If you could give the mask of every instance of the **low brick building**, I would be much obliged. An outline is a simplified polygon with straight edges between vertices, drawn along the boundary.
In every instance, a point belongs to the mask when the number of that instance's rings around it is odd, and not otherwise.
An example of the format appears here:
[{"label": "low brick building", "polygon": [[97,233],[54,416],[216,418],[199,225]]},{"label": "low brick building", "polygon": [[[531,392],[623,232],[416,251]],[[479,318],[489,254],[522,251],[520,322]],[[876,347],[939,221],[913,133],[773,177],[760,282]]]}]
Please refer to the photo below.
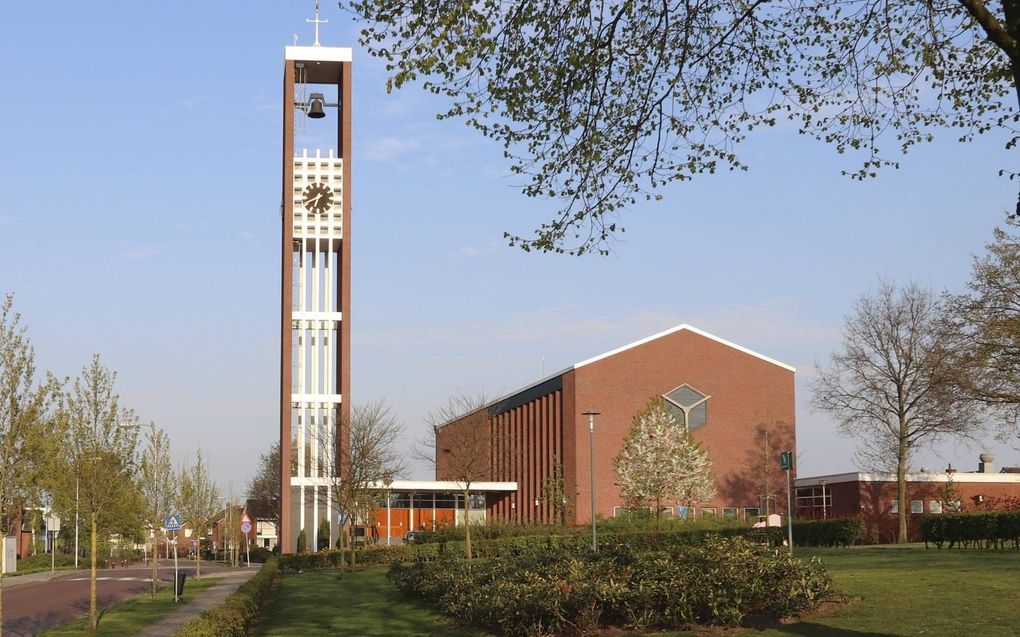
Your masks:
[{"label": "low brick building", "polygon": [[[842,518],[860,516],[864,518],[871,534],[870,541],[893,541],[896,535],[898,506],[896,474],[857,472],[798,478],[795,482],[795,517],[801,519]],[[991,455],[983,453],[976,472],[961,472],[951,468],[943,471],[923,470],[906,474],[908,509],[908,530],[912,540],[918,539],[917,521],[923,513],[958,512],[1020,506],[1020,473],[1015,473],[1012,466],[997,470]]]},{"label": "low brick building", "polygon": [[[489,506],[491,518],[520,523],[550,523],[561,517],[568,523],[581,524],[592,520],[590,470],[595,474],[595,513],[606,518],[622,513],[623,505],[612,461],[619,453],[635,417],[653,397],[660,396],[710,456],[719,493],[710,501],[695,504],[694,510],[670,507],[669,513],[749,518],[769,510],[785,510],[785,499],[776,497],[786,485],[776,459],[781,450],[795,451],[794,368],[783,363],[687,325],[681,325],[573,365],[499,399],[479,411],[460,418],[437,430],[436,478],[440,480],[456,480],[448,452],[451,442],[473,427],[483,427],[489,449],[488,480],[518,482],[518,491],[493,500]],[[550,501],[548,484],[561,479],[568,502],[565,506]],[[598,412],[594,419],[594,467],[590,461],[588,412]]]}]

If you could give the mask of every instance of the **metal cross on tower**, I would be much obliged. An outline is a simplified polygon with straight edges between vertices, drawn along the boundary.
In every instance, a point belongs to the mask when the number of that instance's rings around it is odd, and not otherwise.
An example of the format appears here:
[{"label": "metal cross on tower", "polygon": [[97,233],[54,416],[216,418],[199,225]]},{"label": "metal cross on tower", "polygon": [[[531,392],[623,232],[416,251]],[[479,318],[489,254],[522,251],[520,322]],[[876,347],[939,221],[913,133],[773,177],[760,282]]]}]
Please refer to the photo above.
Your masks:
[{"label": "metal cross on tower", "polygon": [[319,25],[322,24],[328,23],[328,20],[319,20],[319,2],[320,1],[316,0],[315,5],[315,19],[306,19],[306,22],[315,24],[315,38],[313,46],[318,47],[320,46],[319,37]]}]

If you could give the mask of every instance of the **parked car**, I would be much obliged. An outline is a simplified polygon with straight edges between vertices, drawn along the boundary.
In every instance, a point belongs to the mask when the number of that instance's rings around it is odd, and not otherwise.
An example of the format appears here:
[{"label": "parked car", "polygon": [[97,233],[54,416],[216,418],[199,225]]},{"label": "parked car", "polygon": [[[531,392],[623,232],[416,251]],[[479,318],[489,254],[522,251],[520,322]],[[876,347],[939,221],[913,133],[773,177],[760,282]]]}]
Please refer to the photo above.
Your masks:
[{"label": "parked car", "polygon": [[405,534],[402,540],[404,544],[409,544],[420,543],[424,541],[427,536],[426,532],[420,531],[410,531]]}]

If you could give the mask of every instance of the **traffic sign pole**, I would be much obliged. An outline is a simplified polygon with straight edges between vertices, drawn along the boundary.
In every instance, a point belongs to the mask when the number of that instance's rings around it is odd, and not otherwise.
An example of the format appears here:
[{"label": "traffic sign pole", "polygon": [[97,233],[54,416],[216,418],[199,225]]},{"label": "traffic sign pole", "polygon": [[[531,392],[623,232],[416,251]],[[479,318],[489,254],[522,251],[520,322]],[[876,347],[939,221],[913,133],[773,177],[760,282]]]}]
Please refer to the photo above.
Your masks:
[{"label": "traffic sign pole", "polygon": [[785,471],[787,480],[787,496],[788,506],[787,510],[788,528],[788,544],[789,554],[793,556],[793,545],[792,522],[793,511],[792,506],[791,470],[793,467],[794,461],[792,451],[786,451],[781,453],[781,468]]},{"label": "traffic sign pole", "polygon": [[242,518],[240,526],[244,539],[245,545],[247,567],[250,568],[250,543],[248,535],[252,529],[252,522],[246,512]]}]

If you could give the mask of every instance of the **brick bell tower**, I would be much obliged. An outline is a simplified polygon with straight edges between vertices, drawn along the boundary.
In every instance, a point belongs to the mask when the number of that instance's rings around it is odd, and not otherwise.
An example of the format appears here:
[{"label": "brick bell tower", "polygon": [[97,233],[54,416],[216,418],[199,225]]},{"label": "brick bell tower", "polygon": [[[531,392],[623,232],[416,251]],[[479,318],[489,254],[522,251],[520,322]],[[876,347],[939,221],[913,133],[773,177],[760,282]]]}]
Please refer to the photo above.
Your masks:
[{"label": "brick bell tower", "polygon": [[319,45],[319,14],[317,1],[314,23],[315,41],[312,46],[285,46],[283,94],[281,296],[280,439],[281,480],[279,544],[281,553],[296,553],[298,535],[304,530],[309,550],[317,548],[319,521],[331,518],[331,493],[335,460],[346,454],[346,439],[350,400],[350,301],[351,49]]}]

